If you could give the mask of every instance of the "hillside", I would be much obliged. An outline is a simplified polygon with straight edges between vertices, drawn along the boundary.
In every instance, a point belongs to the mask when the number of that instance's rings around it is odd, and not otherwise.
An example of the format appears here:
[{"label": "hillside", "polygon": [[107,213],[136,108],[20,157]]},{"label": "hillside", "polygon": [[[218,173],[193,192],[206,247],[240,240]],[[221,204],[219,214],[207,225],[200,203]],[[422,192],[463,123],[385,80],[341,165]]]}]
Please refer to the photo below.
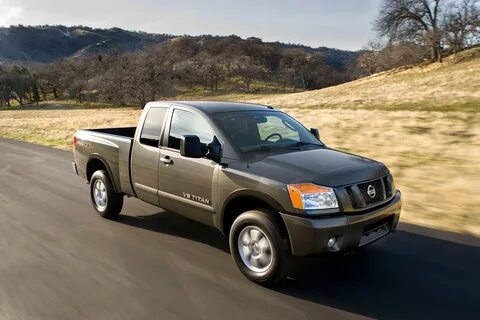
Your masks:
[{"label": "hillside", "polygon": [[480,108],[480,48],[474,48],[445,58],[443,63],[434,63],[400,68],[380,73],[351,82],[323,89],[286,95],[267,96],[259,98],[247,98],[247,100],[270,104],[285,107],[314,108],[374,109],[391,110],[434,111],[469,111],[478,112]]},{"label": "hillside", "polygon": [[77,56],[88,55],[97,52],[106,52],[110,50],[131,51],[150,45],[165,42],[173,36],[162,34],[151,34],[139,32],[134,32],[123,30],[119,28],[103,29],[96,29],[80,26],[76,27],[54,26],[13,26],[6,28],[0,28],[0,61],[19,61],[50,62],[60,58],[67,58]]},{"label": "hillside", "polygon": [[[144,48],[151,45],[165,43],[177,37],[173,35],[128,31],[119,28],[103,29],[98,29],[82,26],[67,27],[63,26],[50,26],[13,26],[5,28],[0,27],[0,63],[9,61],[24,62],[51,62],[61,58],[68,58],[80,56],[87,56],[97,53],[102,53],[114,51],[127,52]],[[280,49],[291,48],[298,48],[308,53],[323,53],[326,62],[340,72],[344,72],[349,63],[357,58],[358,52],[347,51],[323,47],[317,48],[278,42],[272,42],[271,45]],[[244,40],[236,36],[216,36],[206,35],[204,36],[191,36],[193,40],[200,43],[207,38],[217,40],[220,46],[222,40],[229,38],[240,42]],[[262,41],[256,38],[248,38],[257,41]]]}]

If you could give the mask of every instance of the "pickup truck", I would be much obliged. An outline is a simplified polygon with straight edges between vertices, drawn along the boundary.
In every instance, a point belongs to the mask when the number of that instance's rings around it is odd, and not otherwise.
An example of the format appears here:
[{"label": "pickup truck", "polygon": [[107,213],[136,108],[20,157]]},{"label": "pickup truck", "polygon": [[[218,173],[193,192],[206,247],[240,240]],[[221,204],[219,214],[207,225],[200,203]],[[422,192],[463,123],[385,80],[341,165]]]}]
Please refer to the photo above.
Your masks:
[{"label": "pickup truck", "polygon": [[115,219],[122,209],[124,196],[132,196],[171,212],[179,214],[216,228],[228,238],[232,257],[240,271],[250,280],[265,285],[274,285],[286,276],[293,257],[322,254],[347,254],[387,235],[396,229],[401,211],[401,193],[395,187],[393,178],[386,166],[373,160],[329,148],[319,138],[318,129],[308,129],[287,114],[270,106],[242,103],[186,101],[150,102],[145,106],[137,127],[78,130],[73,139],[74,158],[73,170],[89,183],[91,199],[94,209],[104,218]]}]

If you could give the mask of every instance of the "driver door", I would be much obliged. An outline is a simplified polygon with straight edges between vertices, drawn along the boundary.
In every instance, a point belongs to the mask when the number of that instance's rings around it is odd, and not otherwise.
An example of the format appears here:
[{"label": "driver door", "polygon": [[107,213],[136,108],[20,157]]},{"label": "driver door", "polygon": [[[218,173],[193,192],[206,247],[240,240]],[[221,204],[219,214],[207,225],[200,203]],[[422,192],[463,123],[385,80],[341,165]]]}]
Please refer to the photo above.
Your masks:
[{"label": "driver door", "polygon": [[159,202],[163,208],[207,224],[212,224],[214,209],[213,203],[215,200],[213,195],[214,189],[217,163],[207,158],[190,158],[184,157],[179,153],[180,139],[183,135],[197,135],[202,143],[207,144],[213,140],[214,134],[212,129],[208,122],[199,114],[186,110],[174,108],[167,136],[164,140],[166,145],[160,147],[158,191]]}]

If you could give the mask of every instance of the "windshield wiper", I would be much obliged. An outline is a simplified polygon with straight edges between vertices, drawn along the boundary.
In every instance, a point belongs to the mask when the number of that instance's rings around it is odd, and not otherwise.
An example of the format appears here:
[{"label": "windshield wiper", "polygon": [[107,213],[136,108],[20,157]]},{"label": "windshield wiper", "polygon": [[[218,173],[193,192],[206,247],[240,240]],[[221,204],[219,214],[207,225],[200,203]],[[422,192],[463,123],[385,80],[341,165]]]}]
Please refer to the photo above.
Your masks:
[{"label": "windshield wiper", "polygon": [[311,146],[324,147],[324,145],[322,144],[309,142],[299,141],[292,144],[288,146],[294,147],[307,146]]},{"label": "windshield wiper", "polygon": [[261,145],[263,146],[253,147],[249,148],[245,150],[243,150],[243,152],[247,152],[264,151],[274,150],[281,149],[285,149],[292,150],[290,149],[300,150],[299,148],[293,145]]}]

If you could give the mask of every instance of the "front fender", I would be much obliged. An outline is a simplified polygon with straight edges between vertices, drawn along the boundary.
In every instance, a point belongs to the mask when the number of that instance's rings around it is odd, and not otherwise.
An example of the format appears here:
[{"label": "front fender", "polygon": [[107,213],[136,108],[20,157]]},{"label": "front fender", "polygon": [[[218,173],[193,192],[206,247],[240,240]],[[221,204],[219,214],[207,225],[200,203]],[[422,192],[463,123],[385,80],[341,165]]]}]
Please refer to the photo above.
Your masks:
[{"label": "front fender", "polygon": [[229,204],[238,199],[243,197],[247,198],[251,198],[259,200],[267,204],[276,211],[281,213],[284,209],[279,202],[269,195],[261,192],[249,189],[240,189],[232,192],[226,197],[221,206],[221,210],[216,214],[216,218],[215,225],[224,233],[223,227],[225,214],[226,214],[226,210]]}]

